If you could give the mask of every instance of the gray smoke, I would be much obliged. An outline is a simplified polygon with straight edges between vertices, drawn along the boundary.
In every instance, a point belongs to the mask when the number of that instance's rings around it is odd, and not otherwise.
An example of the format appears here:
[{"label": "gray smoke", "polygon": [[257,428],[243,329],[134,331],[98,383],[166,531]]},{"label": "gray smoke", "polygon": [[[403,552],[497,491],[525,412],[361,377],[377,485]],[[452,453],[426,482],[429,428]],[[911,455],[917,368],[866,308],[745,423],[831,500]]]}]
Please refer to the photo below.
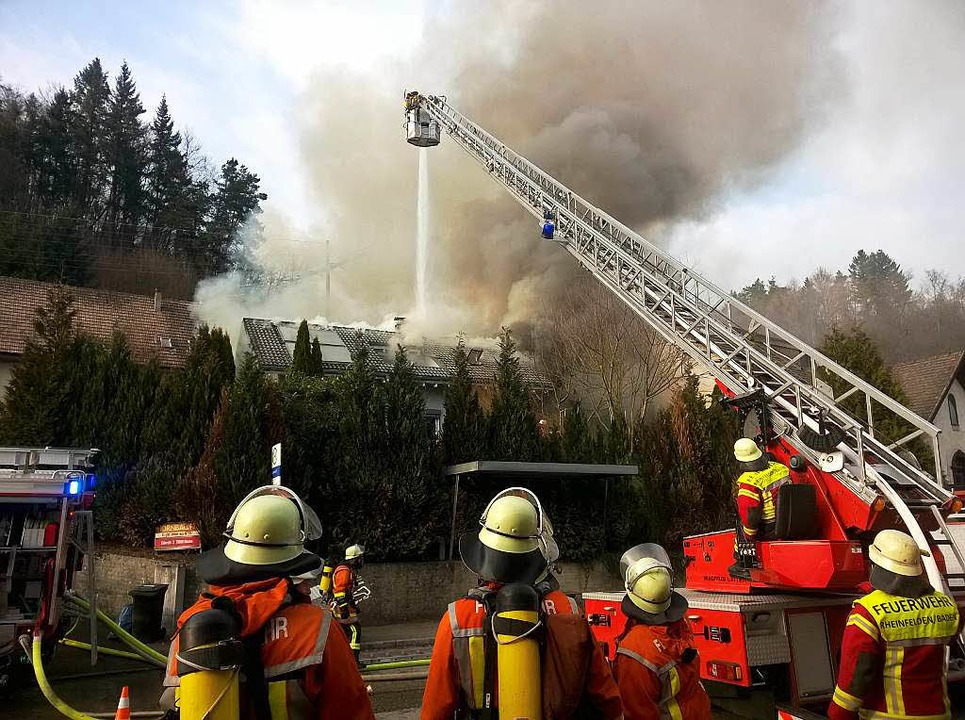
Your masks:
[{"label": "gray smoke", "polygon": [[[366,76],[343,69],[318,74],[302,104],[304,161],[320,206],[325,209],[334,254],[347,260],[332,282],[340,289],[333,316],[374,321],[413,307],[417,151],[403,141],[402,88],[447,95],[456,107],[595,204],[658,240],[677,221],[702,217],[726,191],[759,184],[823,116],[822,98],[833,98],[835,69],[830,41],[834,23],[822,2],[617,2],[491,0],[474,4],[454,3],[437,8],[414,58],[402,59]],[[478,165],[444,137],[442,146],[430,152],[434,236],[430,261],[435,311],[429,320],[432,332],[492,333],[501,324],[526,321],[565,287],[577,266],[556,244],[540,241],[535,221],[504,194]]]}]

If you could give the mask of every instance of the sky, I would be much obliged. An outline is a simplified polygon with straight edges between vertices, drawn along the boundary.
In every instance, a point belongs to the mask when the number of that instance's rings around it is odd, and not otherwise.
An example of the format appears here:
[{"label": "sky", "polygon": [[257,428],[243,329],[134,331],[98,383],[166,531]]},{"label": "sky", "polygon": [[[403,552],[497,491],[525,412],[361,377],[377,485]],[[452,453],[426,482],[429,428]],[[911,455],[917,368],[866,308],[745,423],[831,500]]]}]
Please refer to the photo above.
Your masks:
[{"label": "sky", "polygon": [[[833,41],[828,51],[836,55],[833,101],[821,104],[821,119],[755,183],[723,190],[704,211],[654,229],[655,238],[686,262],[725,288],[738,288],[760,277],[784,281],[805,276],[818,267],[843,268],[858,249],[883,249],[919,279],[926,269],[939,268],[955,277],[965,275],[962,223],[965,205],[965,4],[961,0],[845,0],[835,4]],[[308,149],[312,107],[326,99],[321,78],[364,78],[389,64],[410,62],[424,41],[427,26],[466,7],[452,0],[400,1],[225,0],[148,2],[49,0],[0,0],[0,79],[29,91],[65,83],[95,55],[113,73],[124,59],[131,65],[149,115],[164,91],[179,129],[191,131],[216,166],[233,154],[262,177],[269,212],[293,235],[324,224],[330,210],[312,175],[318,149]],[[486,127],[486,117],[477,112],[475,119]],[[345,113],[365,111],[346,106]]]}]

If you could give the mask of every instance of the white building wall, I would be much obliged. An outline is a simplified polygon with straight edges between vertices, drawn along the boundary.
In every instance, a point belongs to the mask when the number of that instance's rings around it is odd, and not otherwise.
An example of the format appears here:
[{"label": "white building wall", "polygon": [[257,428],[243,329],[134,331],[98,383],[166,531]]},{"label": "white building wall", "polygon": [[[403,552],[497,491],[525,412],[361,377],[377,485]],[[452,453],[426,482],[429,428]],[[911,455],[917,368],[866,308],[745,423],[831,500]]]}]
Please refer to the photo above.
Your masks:
[{"label": "white building wall", "polygon": [[948,393],[953,395],[957,404],[959,425],[954,427],[951,422],[947,395],[941,402],[933,422],[941,431],[939,441],[946,482],[951,483],[952,479],[950,467],[955,452],[960,450],[965,452],[965,389],[957,379],[952,382]]}]

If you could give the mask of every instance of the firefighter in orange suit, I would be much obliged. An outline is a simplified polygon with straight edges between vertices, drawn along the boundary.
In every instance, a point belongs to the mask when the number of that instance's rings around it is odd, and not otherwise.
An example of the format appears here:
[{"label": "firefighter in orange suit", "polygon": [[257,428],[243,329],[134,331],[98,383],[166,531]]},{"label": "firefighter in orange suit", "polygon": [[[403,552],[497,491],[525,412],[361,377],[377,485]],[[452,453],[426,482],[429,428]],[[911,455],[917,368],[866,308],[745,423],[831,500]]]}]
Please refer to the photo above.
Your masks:
[{"label": "firefighter in orange suit", "polygon": [[629,549],[620,560],[627,593],[620,606],[627,619],[626,629],[618,640],[614,669],[627,720],[711,720],[710,700],[700,681],[698,656],[690,626],[684,616],[688,608],[686,598],[674,591],[671,565],[666,551],[659,545],[648,543]]},{"label": "firefighter in orange suit", "polygon": [[[317,580],[322,560],[304,549],[304,541],[319,537],[321,529],[317,516],[293,492],[281,486],[258,487],[241,502],[229,520],[223,545],[198,557],[197,570],[209,589],[177,619],[179,630],[189,617],[214,606],[236,616],[245,648],[241,688],[241,720],[375,720],[371,703],[345,637],[334,622],[329,609],[312,605],[308,591]],[[179,680],[178,639],[176,635],[170,649],[162,707],[172,708]]]},{"label": "firefighter in orange suit", "polygon": [[788,468],[781,463],[768,461],[754,441],[748,438],[741,438],[735,443],[734,450],[735,457],[741,463],[742,473],[736,481],[736,502],[744,536],[748,539],[767,539],[772,532],[776,521],[776,503],[779,488],[783,485],[792,482]]},{"label": "firefighter in orange suit", "polygon": [[959,611],[951,597],[933,589],[924,574],[921,558],[928,551],[921,550],[910,536],[897,530],[880,531],[868,551],[872,565],[870,581],[874,591],[855,602],[844,632],[837,683],[828,713],[830,720],[854,720],[858,718],[874,720],[938,720],[951,717],[947,685],[946,648],[959,630]]},{"label": "firefighter in orange suit", "polygon": [[459,539],[463,563],[479,577],[481,583],[464,598],[452,602],[438,625],[420,716],[422,720],[451,720],[457,718],[498,718],[499,700],[497,696],[498,667],[491,623],[496,595],[505,583],[535,584],[542,596],[540,619],[542,626],[541,694],[544,720],[553,720],[577,717],[579,712],[607,720],[624,718],[619,694],[600,647],[596,644],[574,600],[560,591],[548,569],[559,555],[537,496],[523,488],[511,488],[498,494],[489,504],[480,519],[481,531],[466,533]]},{"label": "firefighter in orange suit", "polygon": [[347,548],[344,561],[334,569],[332,586],[333,594],[332,606],[335,616],[347,637],[359,668],[365,667],[360,658],[361,646],[361,628],[358,603],[369,597],[369,591],[358,575],[364,563],[364,548],[360,545],[356,544]]}]

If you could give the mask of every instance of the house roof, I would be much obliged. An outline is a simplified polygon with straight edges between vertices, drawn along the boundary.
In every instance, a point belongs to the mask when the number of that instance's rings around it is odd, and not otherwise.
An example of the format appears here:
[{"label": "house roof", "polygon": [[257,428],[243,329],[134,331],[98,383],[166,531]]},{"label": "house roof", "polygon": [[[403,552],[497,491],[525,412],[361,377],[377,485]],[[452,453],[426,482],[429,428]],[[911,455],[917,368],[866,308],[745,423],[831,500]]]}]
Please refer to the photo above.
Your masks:
[{"label": "house roof", "polygon": [[[311,340],[318,339],[322,349],[324,371],[328,374],[340,374],[351,364],[351,356],[363,347],[369,347],[368,362],[373,371],[382,375],[388,374],[394,361],[395,349],[402,337],[397,332],[336,325],[323,325],[308,323]],[[271,320],[259,318],[244,318],[242,324],[251,351],[267,371],[282,372],[290,366],[299,322]],[[427,341],[420,345],[405,345],[416,377],[425,382],[448,382],[455,372],[454,345]],[[496,368],[496,354],[491,348],[469,347],[470,359],[470,375],[473,381],[480,384],[492,382]],[[549,381],[538,371],[530,358],[520,356],[520,367],[523,379],[530,387],[549,387]]]},{"label": "house roof", "polygon": [[933,420],[954,378],[962,372],[965,359],[965,352],[955,352],[896,364],[892,369],[895,376],[901,385],[908,399],[908,405],[911,410],[929,421]]},{"label": "house roof", "polygon": [[116,330],[125,334],[135,360],[142,363],[155,358],[162,367],[179,367],[184,365],[196,324],[189,302],[157,298],[160,306],[156,309],[154,297],[112,292],[9,277],[0,277],[0,354],[21,355],[33,334],[37,310],[47,305],[49,292],[64,287],[74,297],[75,329],[106,342]]}]

